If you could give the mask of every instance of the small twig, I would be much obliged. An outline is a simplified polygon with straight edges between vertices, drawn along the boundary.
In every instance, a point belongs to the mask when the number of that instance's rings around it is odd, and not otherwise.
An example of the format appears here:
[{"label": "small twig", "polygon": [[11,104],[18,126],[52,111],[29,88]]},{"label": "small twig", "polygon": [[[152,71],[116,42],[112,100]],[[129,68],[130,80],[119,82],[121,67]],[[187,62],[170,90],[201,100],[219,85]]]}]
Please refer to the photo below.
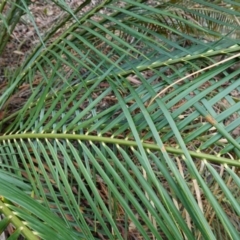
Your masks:
[{"label": "small twig", "polygon": [[240,27],[240,23],[238,18],[234,15],[234,18]]},{"label": "small twig", "polygon": [[239,53],[235,55],[234,55],[219,62],[213,64],[209,66],[192,73],[187,75],[187,76],[184,77],[171,84],[158,93],[149,103],[147,107],[149,107],[157,97],[160,97],[160,95],[173,86],[186,79],[192,76],[202,72],[208,69],[210,69],[221,64],[226,62],[230,60],[240,56],[240,53]]}]

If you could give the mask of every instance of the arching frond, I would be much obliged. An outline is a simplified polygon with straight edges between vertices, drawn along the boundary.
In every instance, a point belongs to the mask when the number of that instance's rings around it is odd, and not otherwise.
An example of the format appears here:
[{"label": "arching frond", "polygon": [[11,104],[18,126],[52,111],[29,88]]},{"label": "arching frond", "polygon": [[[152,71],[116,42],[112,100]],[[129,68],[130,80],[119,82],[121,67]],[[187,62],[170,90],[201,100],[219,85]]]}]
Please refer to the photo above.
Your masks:
[{"label": "arching frond", "polygon": [[[0,143],[1,169],[8,176],[0,187],[0,194],[9,201],[9,209],[18,213],[20,219],[28,222],[28,227],[38,233],[41,238],[48,239],[55,234],[66,239],[216,239],[222,234],[225,239],[239,239],[239,230],[233,220],[239,218],[239,178],[237,170],[240,164],[239,123],[240,113],[239,96],[240,84],[238,67],[240,46],[236,44],[239,28],[235,21],[240,16],[237,9],[203,1],[188,1],[189,5],[171,1],[152,5],[145,1],[135,1],[125,0],[123,7],[116,1],[105,1],[81,15],[70,10],[59,25],[63,27],[67,20],[73,20],[58,38],[51,41],[57,29],[52,29],[46,36],[44,44],[38,46],[27,59],[20,72],[1,92],[0,102],[1,108],[0,112],[1,130]],[[18,186],[19,178],[25,183],[24,187]],[[12,181],[12,190],[8,191]],[[79,11],[84,9],[84,3]]]}]

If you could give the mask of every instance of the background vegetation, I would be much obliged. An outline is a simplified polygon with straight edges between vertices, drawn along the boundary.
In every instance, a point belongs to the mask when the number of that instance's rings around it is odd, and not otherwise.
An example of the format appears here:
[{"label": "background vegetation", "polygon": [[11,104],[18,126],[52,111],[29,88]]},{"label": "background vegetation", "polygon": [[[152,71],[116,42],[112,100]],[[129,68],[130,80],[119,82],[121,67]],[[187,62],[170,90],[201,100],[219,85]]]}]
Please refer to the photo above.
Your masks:
[{"label": "background vegetation", "polygon": [[[13,239],[83,239],[239,239],[240,189],[239,169],[240,165],[240,101],[239,56],[240,4],[236,1],[130,1],[66,1],[37,1],[17,0],[7,1],[1,0],[0,5],[0,63],[1,77],[0,100],[0,180],[0,212],[4,215],[0,225],[0,230]],[[26,41],[19,41],[16,31],[21,24],[33,30],[29,51]],[[41,4],[44,15],[52,17],[51,28],[46,29],[39,27],[37,4]],[[13,58],[17,54],[17,63],[12,64]]]}]

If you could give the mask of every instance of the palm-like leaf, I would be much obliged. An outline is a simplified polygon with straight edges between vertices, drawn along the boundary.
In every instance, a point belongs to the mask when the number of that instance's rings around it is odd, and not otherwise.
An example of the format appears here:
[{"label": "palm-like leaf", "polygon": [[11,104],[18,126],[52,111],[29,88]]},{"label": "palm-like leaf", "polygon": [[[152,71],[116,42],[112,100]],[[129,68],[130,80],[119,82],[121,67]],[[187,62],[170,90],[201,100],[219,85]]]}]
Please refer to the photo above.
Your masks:
[{"label": "palm-like leaf", "polygon": [[[125,0],[126,5],[123,9],[113,1],[105,1],[83,15],[52,43],[48,43],[58,28],[71,18],[76,19],[77,12],[68,11],[70,15],[46,36],[45,42],[34,51],[11,83],[2,93],[0,102],[4,116],[1,120],[1,168],[8,177],[4,178],[0,187],[0,194],[10,201],[9,209],[18,213],[20,219],[27,221],[29,227],[45,239],[50,239],[55,235],[67,239],[114,239],[142,239],[216,239],[220,234],[216,226],[220,225],[225,239],[239,239],[239,231],[229,214],[239,216],[239,177],[235,167],[239,167],[240,148],[239,138],[231,133],[239,127],[239,70],[235,68],[240,48],[230,34],[239,30],[237,24],[228,25],[224,29],[225,22],[211,15],[211,22],[220,28],[211,28],[205,14],[200,14],[199,8],[184,8],[184,14],[176,13],[183,11],[181,2],[177,5],[164,4],[154,7],[146,3]],[[214,7],[219,17],[234,13],[236,22],[240,16],[237,10],[211,5],[203,1],[190,1],[209,9]],[[214,36],[215,42],[208,37],[199,38],[194,33],[182,29],[196,28],[198,33]],[[14,106],[15,100],[20,98],[26,102],[18,110]],[[183,16],[198,16],[191,22]],[[221,37],[221,25],[228,35]],[[219,58],[230,58],[218,64]],[[19,186],[19,180],[25,182],[25,186]],[[102,14],[103,9],[111,14]]]}]

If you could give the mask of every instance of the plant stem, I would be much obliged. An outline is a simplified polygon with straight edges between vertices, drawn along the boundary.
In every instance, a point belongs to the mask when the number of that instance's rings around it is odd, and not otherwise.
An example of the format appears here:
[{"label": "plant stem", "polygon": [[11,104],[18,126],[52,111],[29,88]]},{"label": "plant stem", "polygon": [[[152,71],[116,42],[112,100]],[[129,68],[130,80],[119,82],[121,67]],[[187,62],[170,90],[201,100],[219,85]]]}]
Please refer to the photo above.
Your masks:
[{"label": "plant stem", "polygon": [[[20,139],[31,139],[29,138],[38,139],[57,139],[80,140],[106,143],[118,145],[123,145],[131,147],[136,147],[138,146],[136,142],[125,139],[121,139],[88,135],[68,134],[62,133],[21,133],[23,134],[18,134],[6,135],[0,136],[0,142],[6,140],[15,139],[13,140]],[[240,161],[238,160],[231,160],[227,158],[222,157],[203,153],[196,151],[188,151],[191,156],[194,157],[214,163],[221,164],[226,164],[232,166],[240,167]],[[183,155],[184,153],[182,149],[165,146],[165,150],[169,153],[178,154]],[[142,143],[142,146],[146,149],[148,149],[160,151],[160,147],[156,144],[152,143]]]},{"label": "plant stem", "polygon": [[[10,38],[12,32],[17,24],[18,23],[19,23],[21,16],[25,13],[24,8],[27,5],[27,7],[30,3],[30,1],[25,1],[25,3],[26,5],[24,6],[21,0],[16,0],[15,2],[11,4],[11,8],[10,9],[7,13],[6,16],[5,21],[0,24],[0,56],[1,56]],[[6,1],[5,1],[1,4],[0,9],[0,11],[3,11],[3,9],[6,3]]]},{"label": "plant stem", "polygon": [[9,209],[5,203],[0,200],[0,212],[2,212],[6,218],[8,218],[10,222],[14,225],[15,228],[20,230],[23,236],[24,235],[27,239],[32,240],[39,240],[39,238],[35,235],[34,235],[32,231],[28,229],[20,219]]}]

